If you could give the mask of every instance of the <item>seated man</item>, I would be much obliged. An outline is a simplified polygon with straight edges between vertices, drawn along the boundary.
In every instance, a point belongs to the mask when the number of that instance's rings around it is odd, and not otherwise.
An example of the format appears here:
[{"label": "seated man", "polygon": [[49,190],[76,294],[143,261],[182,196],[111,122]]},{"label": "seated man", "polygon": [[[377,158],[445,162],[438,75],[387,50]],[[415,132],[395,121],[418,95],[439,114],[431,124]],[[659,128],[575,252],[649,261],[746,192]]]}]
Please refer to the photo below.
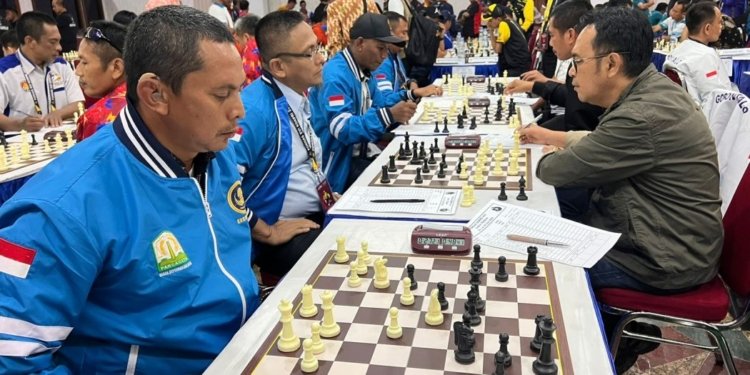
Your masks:
[{"label": "seated man", "polygon": [[59,126],[63,119],[71,118],[77,109],[78,103],[84,100],[83,94],[71,68],[65,60],[58,57],[60,50],[60,35],[55,20],[43,13],[35,12],[26,12],[19,18],[16,29],[21,46],[16,53],[0,59],[0,108],[4,108],[4,112],[0,116],[0,130],[9,131],[38,131],[45,126]]},{"label": "seated man", "polygon": [[127,30],[125,26],[109,21],[93,21],[87,30],[78,50],[80,60],[76,68],[76,74],[79,78],[79,82],[85,94],[92,98],[101,98],[87,110],[78,120],[76,135],[77,140],[80,141],[93,135],[99,128],[115,120],[120,111],[126,104],[126,89],[124,61],[122,55]]},{"label": "seated man", "polygon": [[657,25],[652,27],[653,33],[662,32],[663,37],[675,42],[679,41],[685,27],[685,13],[691,0],[677,0],[673,7],[669,11],[669,17]]},{"label": "seated man", "polygon": [[388,44],[406,45],[403,40],[392,35],[385,15],[366,13],[358,18],[351,29],[349,46],[341,51],[323,66],[323,84],[312,89],[310,95],[313,126],[322,143],[324,167],[333,192],[343,192],[353,182],[372,160],[368,154],[370,147],[376,147],[367,143],[379,141],[386,131],[398,125],[407,123],[416,111],[416,105],[412,100],[411,93],[406,90],[397,103],[387,102],[378,90],[369,89],[370,72],[378,68],[386,57]]},{"label": "seated man", "polygon": [[255,31],[259,18],[254,15],[246,15],[238,19],[235,23],[235,38],[242,56],[243,66],[246,76],[246,85],[248,85],[261,76],[261,63],[255,35]]},{"label": "seated man", "polygon": [[245,206],[233,149],[224,150],[237,129],[236,121],[244,115],[239,91],[244,79],[240,58],[227,27],[206,13],[190,7],[164,6],[139,15],[126,38],[124,58],[128,83],[127,104],[114,123],[60,156],[30,180],[0,211],[0,290],[4,291],[0,303],[0,369],[14,373],[142,373],[147,374],[202,373],[259,305],[257,281],[249,265],[252,252],[248,222],[254,219]]},{"label": "seated man", "polygon": [[270,282],[265,277],[280,278],[288,272],[319,234],[329,202],[323,202],[322,193],[333,197],[323,172],[320,142],[309,123],[310,107],[305,94],[310,87],[321,83],[324,58],[317,46],[317,38],[300,12],[275,11],[265,16],[257,23],[256,35],[264,70],[262,77],[243,90],[241,95],[246,115],[239,123],[242,129],[238,142],[232,142],[243,174],[242,186],[248,206],[264,221],[275,226],[291,225],[284,219],[310,218],[297,220],[301,233],[288,242],[277,245],[260,245],[256,261],[264,275],[264,283]]},{"label": "seated man", "polygon": [[510,8],[495,4],[488,6],[488,12],[487,16],[490,18],[487,24],[491,34],[489,37],[492,49],[498,54],[498,69],[503,75],[506,70],[509,77],[517,77],[529,70],[531,57],[524,31],[513,19],[512,12]]},{"label": "seated man", "polygon": [[699,105],[707,100],[711,91],[717,89],[732,90],[733,88],[725,67],[715,49],[707,45],[718,40],[722,30],[722,15],[718,7],[710,2],[700,2],[692,5],[688,10],[686,17],[686,25],[688,30],[689,38],[681,43],[668,55],[664,64],[664,70],[670,69],[678,72],[683,80],[688,92]]}]

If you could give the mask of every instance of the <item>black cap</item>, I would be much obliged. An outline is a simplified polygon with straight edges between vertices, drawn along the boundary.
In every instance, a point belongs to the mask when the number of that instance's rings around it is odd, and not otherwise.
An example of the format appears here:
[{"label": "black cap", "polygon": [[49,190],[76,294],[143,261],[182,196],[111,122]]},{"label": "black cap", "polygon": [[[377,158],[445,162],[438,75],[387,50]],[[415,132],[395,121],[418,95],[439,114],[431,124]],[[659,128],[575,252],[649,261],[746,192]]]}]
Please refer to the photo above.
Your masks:
[{"label": "black cap", "polygon": [[438,7],[432,6],[428,8],[425,11],[424,15],[427,17],[441,21],[446,21],[448,15],[446,10],[446,12],[442,12]]},{"label": "black cap", "polygon": [[396,46],[403,47],[406,45],[406,41],[402,39],[392,35],[386,16],[374,13],[365,13],[356,20],[350,30],[350,38],[353,40],[357,38],[372,39],[396,45]]}]

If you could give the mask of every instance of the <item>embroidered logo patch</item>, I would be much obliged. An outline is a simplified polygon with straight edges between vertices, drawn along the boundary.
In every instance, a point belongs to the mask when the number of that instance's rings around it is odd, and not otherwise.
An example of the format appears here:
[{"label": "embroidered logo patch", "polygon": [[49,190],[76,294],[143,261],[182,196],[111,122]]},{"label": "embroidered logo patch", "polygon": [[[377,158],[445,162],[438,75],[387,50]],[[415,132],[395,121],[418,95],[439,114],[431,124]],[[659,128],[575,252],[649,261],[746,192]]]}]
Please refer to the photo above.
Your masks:
[{"label": "embroidered logo patch", "polygon": [[227,200],[230,207],[236,212],[242,214],[246,214],[246,204],[241,187],[240,181],[236,181],[230,188],[227,194]]},{"label": "embroidered logo patch", "polygon": [[23,91],[27,91],[27,93],[30,89],[28,82],[24,80],[20,82],[20,86]]},{"label": "embroidered logo patch", "polygon": [[36,255],[36,251],[2,239],[0,239],[0,273],[3,273],[24,279],[26,278]]},{"label": "embroidered logo patch", "polygon": [[334,96],[329,96],[328,101],[329,108],[330,107],[332,107],[343,106],[345,102],[344,100],[344,96],[342,95],[332,95]]},{"label": "embroidered logo patch", "polygon": [[704,75],[708,78],[710,78],[717,75],[719,73],[715,70],[712,71],[707,73]]},{"label": "embroidered logo patch", "polygon": [[162,231],[152,243],[155,259],[160,278],[190,267],[192,263],[179,242],[172,232],[168,231]]},{"label": "embroidered logo patch", "polygon": [[375,76],[376,80],[385,80],[387,78],[385,74],[381,73]]}]

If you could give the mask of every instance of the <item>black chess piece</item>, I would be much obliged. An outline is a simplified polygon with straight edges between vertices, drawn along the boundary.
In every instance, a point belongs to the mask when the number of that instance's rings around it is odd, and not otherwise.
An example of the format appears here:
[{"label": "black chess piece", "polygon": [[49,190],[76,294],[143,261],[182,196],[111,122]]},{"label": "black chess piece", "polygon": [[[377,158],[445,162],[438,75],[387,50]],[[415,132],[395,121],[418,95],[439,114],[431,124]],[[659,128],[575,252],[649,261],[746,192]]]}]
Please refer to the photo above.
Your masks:
[{"label": "black chess piece", "polygon": [[410,290],[416,290],[417,288],[418,283],[414,276],[414,274],[415,268],[413,264],[408,264],[406,268],[407,268],[407,278],[408,276],[411,282],[410,286]]},{"label": "black chess piece", "polygon": [[508,351],[509,337],[508,333],[501,333],[499,336],[500,349],[499,349],[498,353],[503,353],[505,356],[504,363],[504,367],[509,367],[512,363],[512,357]]},{"label": "black chess piece", "polygon": [[423,158],[422,172],[425,173],[429,172],[430,171],[429,162],[427,158],[425,158],[424,160]]},{"label": "black chess piece", "polygon": [[441,310],[447,310],[449,307],[449,303],[445,296],[445,285],[442,281],[437,283],[438,295],[438,301],[440,302]]},{"label": "black chess piece", "polygon": [[463,151],[459,156],[458,163],[460,164],[464,162],[464,156]]},{"label": "black chess piece", "polygon": [[418,151],[418,142],[416,141],[412,141],[412,152],[417,153]]},{"label": "black chess piece", "polygon": [[442,153],[441,156],[442,160],[440,164],[443,168],[447,168],[448,165],[447,164],[446,157],[448,156],[444,153]]},{"label": "black chess piece", "polygon": [[481,282],[481,276],[482,272],[479,268],[472,266],[469,271],[470,277],[470,284],[475,284],[479,285]]},{"label": "black chess piece", "polygon": [[406,131],[404,137],[404,141],[407,145],[407,149],[410,142],[410,136],[408,132],[409,131]]},{"label": "black chess piece", "polygon": [[454,322],[453,326],[454,328],[454,343],[456,347],[454,354],[455,359],[458,363],[467,364],[473,363],[475,360],[474,347],[475,343],[474,332],[469,323],[470,323],[468,319],[464,317],[463,322],[459,321]]},{"label": "black chess piece", "polygon": [[492,375],[505,375],[505,364],[504,366],[506,356],[505,355],[502,351],[498,351],[495,355],[494,362],[495,360],[495,370]]},{"label": "black chess piece", "polygon": [[422,162],[421,161],[419,158],[419,154],[415,148],[414,152],[412,152],[411,157],[412,157],[409,162],[409,164],[416,165],[421,165]]},{"label": "black chess piece", "polygon": [[38,143],[35,137],[35,134],[32,134],[31,137],[31,145],[33,146],[38,145]]},{"label": "black chess piece", "polygon": [[440,133],[439,121],[435,121],[435,127],[433,131],[433,133]]},{"label": "black chess piece", "polygon": [[387,184],[389,184],[391,181],[389,177],[388,168],[388,166],[383,164],[382,169],[380,183]]},{"label": "black chess piece", "polygon": [[475,244],[473,247],[473,251],[474,255],[470,266],[475,267],[481,270],[483,267],[483,263],[480,256],[481,248],[480,244]]},{"label": "black chess piece", "polygon": [[464,127],[464,117],[462,116],[458,116],[457,121],[457,128],[459,129],[463,129]]},{"label": "black chess piece", "polygon": [[[477,284],[472,284],[470,289],[474,291],[476,294],[476,298],[474,302],[477,312],[482,313],[485,311],[486,304],[485,302],[481,297],[478,286]],[[464,305],[465,309],[468,310],[469,306],[468,307],[469,302],[467,301]]]},{"label": "black chess piece", "polygon": [[404,144],[405,144],[404,152],[404,156],[408,157],[412,156],[412,152],[410,147],[410,143],[409,142],[405,140]]},{"label": "black chess piece", "polygon": [[489,118],[489,114],[487,111],[484,115],[484,119],[483,123],[485,124],[489,124],[490,122]]},{"label": "black chess piece", "polygon": [[466,305],[465,303],[466,310],[463,315],[463,319],[468,318],[470,326],[476,326],[480,324],[482,320],[480,315],[478,314],[476,306],[476,299],[477,295],[473,290],[469,290],[467,294],[468,300]]},{"label": "black chess piece", "polygon": [[528,197],[525,192],[525,188],[523,185],[519,185],[519,192],[516,198],[516,199],[520,201],[524,201],[528,200]]},{"label": "black chess piece", "polygon": [[488,77],[487,86],[487,92],[490,92],[493,88],[491,84],[491,81]]},{"label": "black chess piece", "polygon": [[444,79],[443,84],[448,85],[449,81],[448,83],[448,76],[446,75],[444,75]]},{"label": "black chess piece", "polygon": [[437,176],[439,178],[445,178],[446,174],[445,175],[445,170],[442,163],[440,164],[439,164]]},{"label": "black chess piece", "polygon": [[487,90],[490,95],[495,95],[495,92],[494,87],[488,85],[488,90]]},{"label": "black chess piece", "polygon": [[552,357],[552,347],[554,344],[555,340],[552,335],[556,328],[550,317],[544,317],[539,325],[541,332],[541,347],[539,355],[536,360],[532,364],[532,368],[535,374],[544,375],[554,375],[558,373],[558,368]]},{"label": "black chess piece", "polygon": [[443,125],[445,129],[447,129],[448,121],[448,120],[447,116],[444,116],[443,119]]},{"label": "black chess piece", "polygon": [[520,177],[518,182],[519,186],[519,187],[524,188],[526,187],[526,181],[524,176],[523,173]]},{"label": "black chess piece", "polygon": [[396,157],[395,155],[390,155],[389,158],[389,162],[387,167],[387,171],[390,172],[397,172],[397,169],[395,161]]},{"label": "black chess piece", "polygon": [[[7,138],[6,140],[5,133],[2,131],[0,131],[0,145],[4,146],[2,147],[7,147],[8,145]],[[31,136],[34,137],[34,135]]]},{"label": "black chess piece", "polygon": [[462,169],[461,164],[463,163],[459,160],[457,164],[456,163],[456,167],[455,172],[458,173],[456,174],[461,173]]},{"label": "black chess piece", "polygon": [[416,175],[414,181],[414,183],[418,184],[422,184],[423,183],[422,172],[422,168],[420,167],[416,169]]},{"label": "black chess piece", "polygon": [[486,105],[485,106],[484,114],[487,115],[490,113],[489,110],[489,103]]},{"label": "black chess piece", "polygon": [[476,116],[473,116],[471,119],[469,129],[471,130],[476,129],[477,124],[476,123]]},{"label": "black chess piece", "polygon": [[542,337],[540,324],[545,316],[540,314],[535,317],[535,324],[536,328],[534,337],[530,343],[530,349],[536,352],[539,352],[541,348],[541,339]]},{"label": "black chess piece", "polygon": [[462,112],[462,114],[461,114],[464,119],[468,118],[467,110],[467,106],[464,106]]},{"label": "black chess piece", "polygon": [[443,134],[447,134],[451,132],[450,131],[447,124],[447,120],[444,124],[442,131]]},{"label": "black chess piece", "polygon": [[422,159],[426,158],[426,151],[424,147],[424,142],[422,142],[419,149],[419,158]]},{"label": "black chess piece", "polygon": [[434,149],[430,151],[430,156],[428,160],[427,161],[428,164],[432,165],[437,164],[437,162],[434,156],[434,155],[436,151]]},{"label": "black chess piece", "polygon": [[506,257],[502,256],[501,256],[499,257],[498,258],[498,270],[495,274],[495,277],[496,281],[502,282],[506,282],[508,280],[509,276],[506,270]]},{"label": "black chess piece", "polygon": [[541,272],[537,264],[537,255],[538,249],[534,246],[529,246],[527,249],[528,258],[527,256],[527,262],[523,270],[525,274],[530,275],[537,275]]},{"label": "black chess piece", "polygon": [[398,160],[406,160],[410,158],[405,154],[404,146],[403,142],[401,145],[400,143],[398,154]]},{"label": "black chess piece", "polygon": [[435,153],[440,153],[439,142],[437,137],[435,137],[434,140],[434,149]]},{"label": "black chess piece", "polygon": [[506,192],[506,184],[505,182],[501,182],[500,188],[501,186],[500,192],[498,196],[498,200],[501,201],[506,201],[508,198]]}]

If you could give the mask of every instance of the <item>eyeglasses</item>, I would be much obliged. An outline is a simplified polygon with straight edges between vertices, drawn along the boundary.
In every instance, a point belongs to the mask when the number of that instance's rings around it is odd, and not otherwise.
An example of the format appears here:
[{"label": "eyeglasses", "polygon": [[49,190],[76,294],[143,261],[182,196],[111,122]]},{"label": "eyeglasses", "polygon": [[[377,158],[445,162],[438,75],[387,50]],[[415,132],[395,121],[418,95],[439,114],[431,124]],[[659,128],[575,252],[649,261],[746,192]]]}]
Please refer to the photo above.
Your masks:
[{"label": "eyeglasses", "polygon": [[327,52],[323,46],[315,46],[308,51],[310,52],[304,53],[280,52],[274,56],[274,58],[285,57],[300,58],[304,58],[313,61],[317,55],[321,55],[326,56]]},{"label": "eyeglasses", "polygon": [[93,41],[98,41],[103,40],[109,44],[119,52],[122,53],[122,50],[117,46],[108,38],[104,34],[100,29],[93,27],[88,27],[84,37]]},{"label": "eyeglasses", "polygon": [[573,69],[577,72],[578,66],[578,65],[583,63],[584,62],[589,60],[600,59],[604,57],[608,56],[613,53],[623,54],[628,54],[631,52],[627,51],[611,51],[606,53],[602,54],[584,58],[577,57],[573,57],[571,60]]}]

